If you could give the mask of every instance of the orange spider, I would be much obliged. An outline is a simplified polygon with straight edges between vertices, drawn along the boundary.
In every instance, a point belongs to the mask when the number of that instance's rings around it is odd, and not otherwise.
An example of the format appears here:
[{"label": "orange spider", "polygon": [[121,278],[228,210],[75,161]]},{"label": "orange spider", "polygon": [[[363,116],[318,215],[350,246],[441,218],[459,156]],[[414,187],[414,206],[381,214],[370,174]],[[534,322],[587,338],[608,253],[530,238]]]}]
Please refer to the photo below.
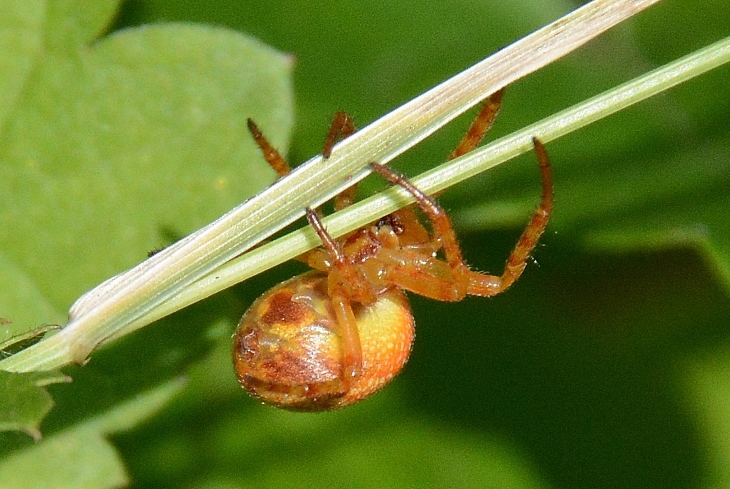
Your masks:
[{"label": "orange spider", "polygon": [[[502,292],[512,285],[525,268],[527,259],[547,224],[553,203],[551,170],[544,146],[535,138],[534,145],[542,175],[542,201],[509,257],[502,275],[489,275],[470,270],[463,259],[454,230],[446,213],[434,200],[415,187],[402,175],[380,164],[372,163],[372,169],[393,184],[403,187],[415,198],[416,204],[431,223],[431,233],[422,225],[412,208],[401,209],[339,239],[333,239],[326,231],[317,212],[309,208],[305,215],[324,245],[299,257],[314,270],[279,284],[257,299],[242,318],[235,333],[233,360],[239,381],[253,396],[267,403],[290,410],[317,411],[343,407],[367,397],[382,387],[401,370],[409,355],[414,335],[414,322],[404,290],[442,301],[459,301],[467,295],[492,296]],[[475,149],[500,109],[501,91],[489,98],[449,160]],[[249,129],[270,165],[282,176],[290,172],[290,166],[267,141],[253,122],[249,120]],[[337,140],[351,135],[355,129],[346,113],[337,113],[326,139],[322,156],[328,157]],[[357,187],[353,186],[335,197],[335,209],[342,209],[353,202]]]}]

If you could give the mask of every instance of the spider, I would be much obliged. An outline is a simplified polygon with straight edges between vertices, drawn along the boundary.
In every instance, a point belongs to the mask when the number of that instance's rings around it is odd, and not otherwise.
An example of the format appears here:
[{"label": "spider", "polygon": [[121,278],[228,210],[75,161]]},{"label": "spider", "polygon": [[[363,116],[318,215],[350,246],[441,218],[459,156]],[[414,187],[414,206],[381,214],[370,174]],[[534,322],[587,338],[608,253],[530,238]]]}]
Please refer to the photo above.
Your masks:
[{"label": "spider", "polygon": [[[542,201],[511,253],[502,275],[490,275],[471,270],[465,263],[450,219],[436,201],[418,189],[402,175],[380,164],[372,163],[372,169],[392,184],[402,187],[413,196],[420,211],[431,223],[431,232],[423,225],[412,207],[399,210],[338,239],[331,238],[316,211],[308,207],[306,217],[324,245],[298,257],[314,270],[295,277],[274,287],[256,300],[242,318],[235,332],[233,359],[239,381],[253,396],[269,404],[295,411],[318,411],[344,407],[367,397],[385,385],[401,370],[408,358],[414,336],[414,322],[404,290],[441,301],[459,301],[468,295],[493,296],[506,290],[518,279],[547,224],[553,206],[552,175],[545,148],[537,139],[533,140],[542,176]],[[501,105],[501,91],[489,97],[449,160],[475,149],[491,125]],[[268,163],[282,177],[290,172],[290,166],[268,142],[254,123],[248,120],[249,129]],[[324,144],[323,157],[328,158],[335,143],[355,132],[351,119],[342,111],[336,114]],[[352,186],[335,197],[334,208],[338,210],[351,205],[357,188]]]}]

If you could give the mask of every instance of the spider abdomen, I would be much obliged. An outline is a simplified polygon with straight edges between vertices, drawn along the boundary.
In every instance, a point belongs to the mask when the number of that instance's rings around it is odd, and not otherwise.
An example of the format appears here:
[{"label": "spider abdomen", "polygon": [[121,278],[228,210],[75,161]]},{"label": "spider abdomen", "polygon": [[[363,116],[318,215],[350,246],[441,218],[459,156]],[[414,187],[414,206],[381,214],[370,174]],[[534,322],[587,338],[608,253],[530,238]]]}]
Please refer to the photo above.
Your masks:
[{"label": "spider abdomen", "polygon": [[353,303],[362,351],[362,367],[359,375],[352,379],[343,379],[343,353],[341,345],[340,327],[335,318],[327,291],[327,275],[320,272],[309,272],[277,285],[255,301],[240,321],[235,334],[233,357],[236,372],[240,382],[251,394],[265,402],[283,408],[302,411],[317,411],[343,407],[363,399],[380,389],[401,370],[409,355],[414,335],[414,322],[406,297],[400,289],[394,288],[380,295],[374,303],[367,306]]}]

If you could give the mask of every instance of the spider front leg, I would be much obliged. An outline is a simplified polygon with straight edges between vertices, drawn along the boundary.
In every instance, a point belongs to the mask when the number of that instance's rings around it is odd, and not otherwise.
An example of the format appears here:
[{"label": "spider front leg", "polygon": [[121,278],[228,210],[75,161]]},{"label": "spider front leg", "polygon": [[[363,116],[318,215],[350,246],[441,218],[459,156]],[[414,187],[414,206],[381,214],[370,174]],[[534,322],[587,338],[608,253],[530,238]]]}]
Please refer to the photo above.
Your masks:
[{"label": "spider front leg", "polygon": [[[264,157],[267,162],[277,173],[281,177],[288,175],[291,171],[291,167],[281,155],[269,142],[255,123],[249,118],[247,124],[249,131],[262,152]],[[339,141],[345,139],[357,131],[353,123],[351,118],[346,112],[337,112],[334,116],[323,146],[322,154],[325,159],[329,158],[334,145]],[[352,204],[356,195],[357,185],[353,185],[342,192],[335,197],[335,209],[340,210]]]},{"label": "spider front leg", "polygon": [[[292,170],[290,166],[277,150],[272,146],[255,123],[249,118],[247,122],[248,129],[269,165],[278,173],[279,177],[283,177],[289,174]],[[333,147],[337,142],[350,136],[356,131],[352,118],[345,112],[337,112],[334,116],[323,146],[322,154],[325,159],[330,157]],[[352,204],[356,196],[357,184],[355,184],[336,195],[334,204],[335,210],[340,210]],[[306,263],[310,261],[310,256],[318,250],[314,250],[301,255],[298,259]]]},{"label": "spider front leg", "polygon": [[247,121],[247,126],[254,140],[259,147],[266,161],[277,173],[281,177],[288,175],[291,171],[291,167],[276,149],[269,143],[253,120],[249,118]]}]

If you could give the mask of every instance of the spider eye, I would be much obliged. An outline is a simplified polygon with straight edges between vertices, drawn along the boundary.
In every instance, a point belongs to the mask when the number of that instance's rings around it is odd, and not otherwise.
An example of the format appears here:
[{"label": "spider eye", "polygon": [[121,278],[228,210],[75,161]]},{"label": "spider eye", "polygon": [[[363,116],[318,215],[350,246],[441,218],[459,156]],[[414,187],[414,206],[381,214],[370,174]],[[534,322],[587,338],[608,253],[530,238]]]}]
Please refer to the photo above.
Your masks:
[{"label": "spider eye", "polygon": [[405,229],[404,225],[398,214],[391,214],[386,216],[385,216],[378,221],[376,225],[379,229],[380,228],[387,226],[391,228],[393,232],[397,235],[399,235],[403,233]]}]

